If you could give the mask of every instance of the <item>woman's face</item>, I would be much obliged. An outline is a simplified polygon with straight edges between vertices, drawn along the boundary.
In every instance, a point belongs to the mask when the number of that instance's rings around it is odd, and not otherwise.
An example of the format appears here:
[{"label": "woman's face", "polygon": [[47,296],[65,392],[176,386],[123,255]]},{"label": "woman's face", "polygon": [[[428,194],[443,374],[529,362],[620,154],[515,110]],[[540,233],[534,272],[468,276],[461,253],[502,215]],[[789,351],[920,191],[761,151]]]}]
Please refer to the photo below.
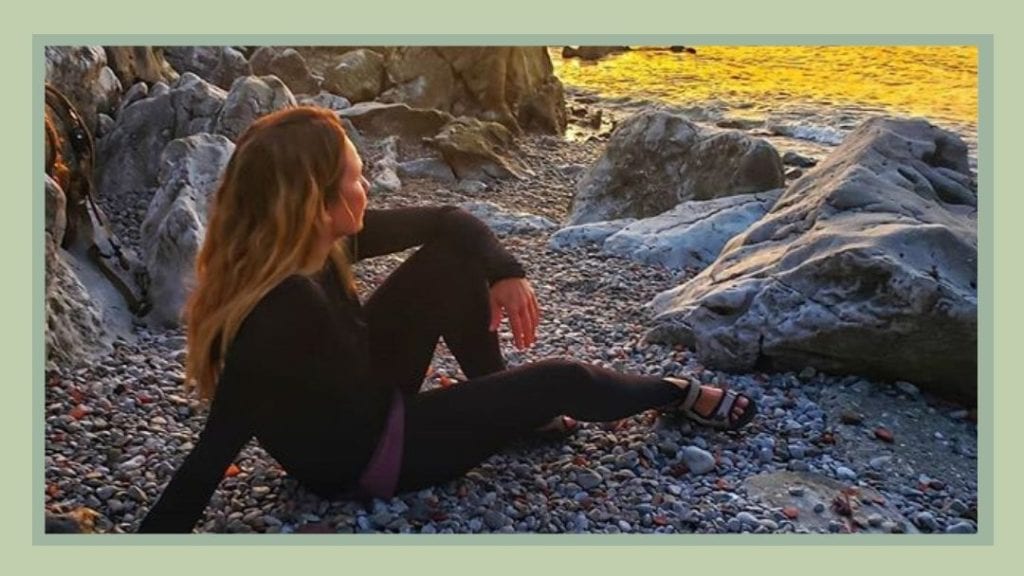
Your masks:
[{"label": "woman's face", "polygon": [[346,138],[344,143],[345,171],[342,175],[338,201],[327,210],[331,223],[331,227],[335,239],[354,234],[360,231],[363,226],[363,217],[367,203],[367,193],[369,189],[369,183],[363,175],[363,163],[350,140]]}]

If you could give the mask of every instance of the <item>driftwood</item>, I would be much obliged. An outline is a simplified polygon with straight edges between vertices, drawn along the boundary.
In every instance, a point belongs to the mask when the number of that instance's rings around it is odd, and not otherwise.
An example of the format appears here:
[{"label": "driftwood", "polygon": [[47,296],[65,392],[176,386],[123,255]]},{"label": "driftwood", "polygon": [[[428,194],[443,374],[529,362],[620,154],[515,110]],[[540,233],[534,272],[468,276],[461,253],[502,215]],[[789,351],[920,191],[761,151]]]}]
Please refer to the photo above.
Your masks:
[{"label": "driftwood", "polygon": [[89,258],[124,297],[132,313],[143,317],[152,307],[148,294],[149,279],[144,267],[130,248],[123,246],[111,229],[107,218],[94,199],[92,179],[94,156],[94,145],[92,136],[81,117],[64,95],[48,84],[45,89],[45,144],[46,148],[45,171],[60,187],[66,198],[66,227],[61,238],[54,239],[65,250],[83,246]]}]

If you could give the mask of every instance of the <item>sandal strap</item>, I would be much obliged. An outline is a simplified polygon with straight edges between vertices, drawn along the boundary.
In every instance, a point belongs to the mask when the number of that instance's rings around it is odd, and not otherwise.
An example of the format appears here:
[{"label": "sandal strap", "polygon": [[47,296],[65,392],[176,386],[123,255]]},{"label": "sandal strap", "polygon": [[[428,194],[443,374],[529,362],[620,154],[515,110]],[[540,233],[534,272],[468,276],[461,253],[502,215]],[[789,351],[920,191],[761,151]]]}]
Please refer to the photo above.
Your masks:
[{"label": "sandal strap", "polygon": [[733,406],[738,398],[738,394],[732,391],[723,391],[718,408],[714,414],[714,418],[728,422],[732,422],[731,411]]},{"label": "sandal strap", "polygon": [[686,396],[679,405],[679,408],[688,413],[694,413],[693,408],[701,393],[701,386],[696,382],[691,379],[687,379],[687,389]]}]

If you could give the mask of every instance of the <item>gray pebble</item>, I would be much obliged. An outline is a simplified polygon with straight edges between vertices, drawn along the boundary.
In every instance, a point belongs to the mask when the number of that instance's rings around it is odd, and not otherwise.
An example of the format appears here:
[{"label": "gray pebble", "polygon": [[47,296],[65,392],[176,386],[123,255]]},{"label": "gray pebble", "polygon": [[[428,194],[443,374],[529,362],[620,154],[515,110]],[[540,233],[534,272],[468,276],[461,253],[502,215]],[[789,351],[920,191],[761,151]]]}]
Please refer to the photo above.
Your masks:
[{"label": "gray pebble", "polygon": [[927,529],[934,532],[934,531],[938,530],[938,524],[933,514],[927,511],[923,511],[914,516],[914,522],[918,527]]},{"label": "gray pebble", "polygon": [[965,521],[961,521],[947,527],[945,532],[949,534],[972,534],[976,532],[976,528],[969,522]]},{"label": "gray pebble", "polygon": [[699,475],[707,473],[714,469],[715,465],[715,460],[712,454],[695,446],[687,446],[680,451],[680,456],[687,467],[693,474]]},{"label": "gray pebble", "polygon": [[857,474],[849,468],[841,466],[836,469],[836,475],[839,479],[844,480],[854,480],[857,478]]}]

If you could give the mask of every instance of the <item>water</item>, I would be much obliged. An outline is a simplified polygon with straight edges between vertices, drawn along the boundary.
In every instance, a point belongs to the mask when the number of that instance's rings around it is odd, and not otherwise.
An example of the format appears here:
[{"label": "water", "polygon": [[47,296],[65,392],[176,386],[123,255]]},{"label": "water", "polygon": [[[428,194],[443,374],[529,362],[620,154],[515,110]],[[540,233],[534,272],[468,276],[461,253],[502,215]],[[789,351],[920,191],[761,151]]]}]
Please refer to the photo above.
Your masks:
[{"label": "water", "polygon": [[662,47],[641,47],[594,62],[561,58],[561,48],[549,49],[556,73],[571,91],[600,95],[602,104],[628,112],[655,103],[665,104],[689,115],[695,121],[714,124],[729,121],[744,121],[748,131],[777,140],[784,149],[820,154],[840,143],[844,136],[864,120],[875,115],[919,116],[962,137],[969,147],[972,167],[976,161],[978,102],[978,50],[972,46],[696,46],[697,54],[673,53]]}]

